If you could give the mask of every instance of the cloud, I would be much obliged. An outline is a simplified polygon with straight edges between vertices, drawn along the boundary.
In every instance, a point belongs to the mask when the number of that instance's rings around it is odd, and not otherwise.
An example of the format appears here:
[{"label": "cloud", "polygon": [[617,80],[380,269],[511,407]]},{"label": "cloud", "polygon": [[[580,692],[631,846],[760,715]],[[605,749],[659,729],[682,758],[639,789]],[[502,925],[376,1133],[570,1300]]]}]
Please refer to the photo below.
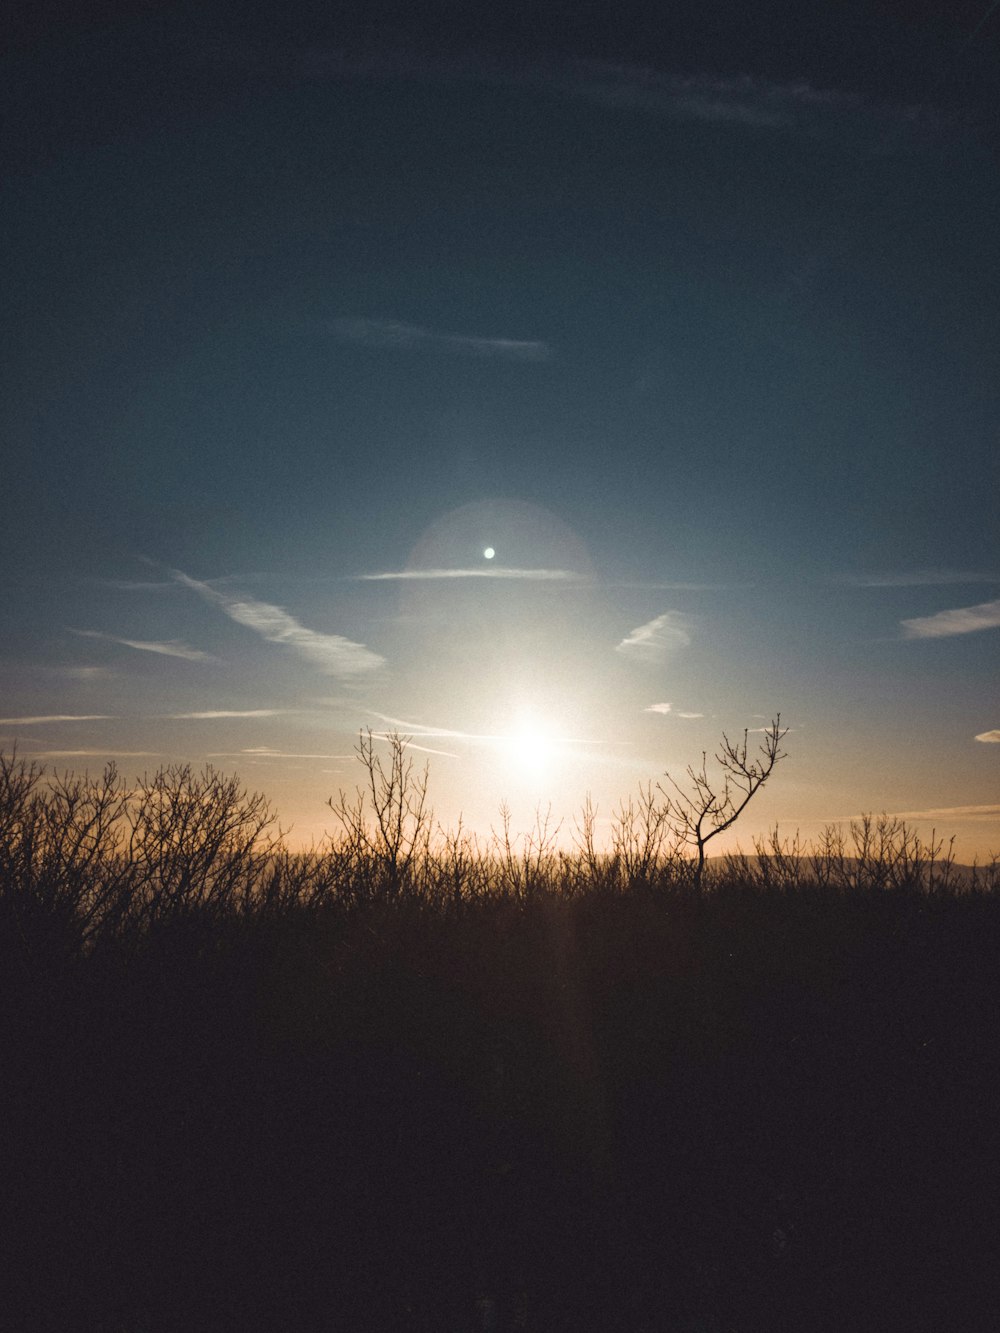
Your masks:
[{"label": "cloud", "polygon": [[[404,740],[404,747],[425,753],[458,759],[460,756],[453,752],[421,745],[412,740]],[[372,732],[373,737],[384,741],[388,741],[394,738],[394,733],[380,732]]]},{"label": "cloud", "polygon": [[103,579],[99,581],[102,586],[121,591],[164,591],[173,589],[176,585],[171,581],[149,581],[118,579]]},{"label": "cloud", "polygon": [[716,123],[732,123],[757,129],[783,128],[789,124],[789,117],[782,109],[768,106],[738,97],[710,95],[695,92],[677,94],[673,100],[671,108],[675,114],[692,119]]},{"label": "cloud", "polygon": [[[498,745],[509,745],[516,736],[516,732],[498,733],[475,733],[412,722],[386,715],[371,709],[370,714],[388,725],[393,730],[371,733],[380,739],[388,739],[393,735],[407,736],[420,740],[439,738],[450,739],[478,744]],[[580,745],[593,743],[577,737],[554,735],[545,738],[553,744]],[[441,753],[455,758],[460,757],[447,751],[428,750],[429,753]],[[413,749],[426,749],[413,742]]]},{"label": "cloud", "polygon": [[982,572],[970,571],[936,570],[932,569],[898,573],[852,576],[845,576],[835,581],[851,586],[866,588],[900,588],[930,586],[967,585],[979,583],[995,583],[999,581],[996,577]]},{"label": "cloud", "polygon": [[[287,715],[301,711],[289,709],[253,709],[249,710],[214,710],[148,715],[152,718],[166,720],[199,720],[270,717]],[[120,715],[93,714],[77,715],[61,714],[0,718],[0,725],[32,725],[100,720],[117,720]]]},{"label": "cloud", "polygon": [[27,752],[37,759],[83,757],[118,758],[160,757],[161,751],[133,751],[102,749],[51,749],[47,750],[31,750]]},{"label": "cloud", "polygon": [[682,613],[668,611],[631,631],[617,646],[615,651],[633,660],[651,663],[662,662],[680,648],[690,644],[690,636],[682,626]]},{"label": "cloud", "polygon": [[[509,738],[496,734],[474,733],[404,720],[374,710],[370,710],[372,716],[387,724],[393,730],[371,733],[384,741],[394,735],[425,739],[441,738],[472,742],[500,742]],[[455,758],[459,757],[448,751],[428,749],[429,753],[438,753]],[[416,749],[427,749],[411,741],[412,747]]]},{"label": "cloud", "polygon": [[192,661],[216,662],[218,659],[209,654],[190,647],[178,640],[162,641],[135,641],[95,631],[71,629],[70,632],[78,636],[112,642],[136,650]]},{"label": "cloud", "polygon": [[930,616],[902,620],[901,624],[906,638],[933,638],[950,636],[1000,627],[1000,600],[968,607],[945,610]]},{"label": "cloud", "polygon": [[672,705],[667,701],[662,703],[654,703],[643,710],[644,712],[664,715],[672,712]]},{"label": "cloud", "polygon": [[722,76],[707,72],[679,75],[636,64],[594,59],[539,59],[501,60],[473,52],[431,55],[410,50],[352,51],[313,44],[297,52],[305,72],[315,77],[342,79],[368,76],[427,79],[549,90],[611,107],[762,132],[828,133],[842,121],[883,130],[890,126],[912,134],[923,127],[935,127],[938,117],[932,109],[902,102],[876,101],[851,90],[817,87],[804,80],[781,82],[749,75]]},{"label": "cloud", "polygon": [[1000,818],[1000,805],[969,805],[894,812],[892,818],[927,821],[941,818],[948,819],[977,821],[981,820],[988,821]]},{"label": "cloud", "polygon": [[338,340],[374,349],[426,349],[482,359],[501,359],[525,362],[543,362],[551,359],[552,351],[548,344],[542,341],[476,336],[442,332],[421,326],[390,320],[363,318],[338,318],[331,321],[331,327]]},{"label": "cloud", "polygon": [[302,753],[286,752],[267,747],[254,747],[235,752],[213,752],[206,757],[211,758],[233,758],[237,759],[246,758],[258,759],[267,758],[329,760],[343,760],[352,759],[357,756],[350,754]]},{"label": "cloud", "polygon": [[453,729],[448,729],[397,718],[390,715],[386,715],[376,710],[369,710],[372,716],[389,725],[400,734],[427,737],[450,737],[466,739],[481,739],[481,737],[473,737],[468,733]]},{"label": "cloud", "polygon": [[385,659],[365,646],[338,635],[323,634],[306,628],[280,607],[250,599],[240,599],[219,592],[208,584],[194,579],[179,571],[173,571],[173,577],[180,583],[196,592],[210,603],[219,606],[230,619],[254,631],[267,641],[289,647],[300,657],[325,674],[347,679],[372,672],[383,666]]},{"label": "cloud", "polygon": [[975,735],[974,739],[979,742],[990,743],[1000,743],[1000,729],[995,729]]},{"label": "cloud", "polygon": [[468,568],[435,568],[420,570],[404,570],[361,574],[352,577],[360,581],[424,581],[478,578],[536,581],[565,581],[580,577],[573,571],[540,568],[534,569],[484,566]]},{"label": "cloud", "polygon": [[758,586],[753,582],[719,583],[649,580],[617,580],[602,581],[602,587],[613,589],[644,590],[649,591],[726,591],[752,588]]},{"label": "cloud", "polygon": [[[531,89],[585,100],[594,104],[648,116],[715,125],[735,133],[796,134],[814,138],[846,138],[873,153],[884,154],[940,132],[942,115],[931,106],[872,98],[845,88],[817,87],[803,79],[782,82],[750,75],[724,76],[705,71],[682,75],[640,65],[605,60],[544,58],[502,59],[472,50],[433,54],[400,47],[352,49],[310,42],[289,53],[306,78],[339,81],[375,78],[483,85],[499,89]],[[265,64],[275,60],[274,51],[269,47],[223,44],[213,61]],[[408,331],[415,326],[376,320],[341,320],[336,323]],[[207,58],[199,48],[199,62]]]},{"label": "cloud", "polygon": [[680,711],[675,714],[679,718],[689,720],[693,720],[702,718],[706,715],[700,712],[680,712]]},{"label": "cloud", "polygon": [[726,79],[709,75],[678,76],[662,73],[651,68],[597,61],[578,62],[558,82],[564,91],[610,107],[632,109],[652,114],[717,123],[728,123],[756,129],[778,129],[787,126],[796,100],[793,90],[748,77]]},{"label": "cloud", "polygon": [[171,720],[199,720],[245,718],[256,718],[280,716],[299,711],[286,709],[251,709],[249,710],[213,710],[167,714],[161,716]]},{"label": "cloud", "polygon": [[34,725],[99,720],[112,720],[114,715],[88,714],[84,715],[44,715],[0,718],[0,725],[10,726],[17,725]]},{"label": "cloud", "polygon": [[46,674],[53,675],[65,680],[88,682],[100,679],[107,679],[113,674],[106,666],[82,666],[53,666],[41,668]]},{"label": "cloud", "polygon": [[669,74],[647,67],[601,61],[580,61],[527,75],[529,82],[549,82],[561,92],[600,104],[674,119],[695,121],[759,133],[785,132],[813,137],[843,136],[845,131],[875,152],[904,144],[903,134],[911,138],[919,132],[936,129],[939,118],[933,109],[916,105],[872,100],[856,92],[832,88],[819,88],[803,80],[782,83],[749,75],[726,77],[703,72],[690,75]]}]

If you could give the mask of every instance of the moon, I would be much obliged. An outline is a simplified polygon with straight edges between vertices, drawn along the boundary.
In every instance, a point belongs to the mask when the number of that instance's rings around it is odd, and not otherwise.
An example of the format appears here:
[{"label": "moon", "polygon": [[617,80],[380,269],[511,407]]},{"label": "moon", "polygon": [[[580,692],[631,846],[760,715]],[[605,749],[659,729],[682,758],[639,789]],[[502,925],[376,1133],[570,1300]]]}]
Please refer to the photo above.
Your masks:
[{"label": "moon", "polygon": [[407,570],[466,570],[484,560],[499,559],[498,552],[503,552],[503,563],[520,569],[543,569],[567,571],[581,578],[592,577],[593,567],[584,545],[569,526],[551,511],[527,502],[496,499],[471,503],[444,513],[425,530],[409,553],[406,565]]}]

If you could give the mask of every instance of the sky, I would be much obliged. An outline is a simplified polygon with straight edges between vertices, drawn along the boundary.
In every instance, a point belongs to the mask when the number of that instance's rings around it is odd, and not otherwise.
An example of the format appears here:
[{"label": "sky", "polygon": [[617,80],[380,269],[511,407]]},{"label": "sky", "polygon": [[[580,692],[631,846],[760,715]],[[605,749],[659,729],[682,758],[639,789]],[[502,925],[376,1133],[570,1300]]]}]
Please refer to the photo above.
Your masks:
[{"label": "sky", "polygon": [[588,792],[605,830],[619,802],[748,730],[750,745],[780,712],[787,755],[735,830],[743,845],[776,822],[787,836],[882,810],[950,838],[961,861],[1000,850],[1000,558],[998,548],[1000,385],[1000,185],[995,90],[1000,64],[1000,9],[983,2],[712,5],[297,4],[256,10],[219,3],[70,5],[51,0],[19,9],[1,66],[4,294],[0,438],[0,747],[58,769],[143,773],[167,764],[213,765],[268,795],[297,846],[336,828],[326,800],[362,777],[353,751],[361,729],[409,736],[439,822],[490,832],[505,801],[519,830],[550,805],[567,838]]}]

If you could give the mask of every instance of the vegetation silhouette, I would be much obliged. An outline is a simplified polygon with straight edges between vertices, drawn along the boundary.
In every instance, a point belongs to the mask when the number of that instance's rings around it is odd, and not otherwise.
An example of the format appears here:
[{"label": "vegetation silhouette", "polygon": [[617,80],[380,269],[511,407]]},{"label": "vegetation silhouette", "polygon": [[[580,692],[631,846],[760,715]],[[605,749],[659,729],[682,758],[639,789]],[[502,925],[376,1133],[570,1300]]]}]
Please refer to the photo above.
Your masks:
[{"label": "vegetation silhouette", "polygon": [[364,785],[331,801],[339,829],[311,853],[289,852],[270,805],[232,778],[179,766],[128,784],[112,765],[99,777],[51,774],[15,755],[0,755],[0,1108],[4,1211],[3,1324],[15,1330],[488,1330],[992,1329],[1000,1295],[993,1253],[1000,1069],[998,865],[961,870],[948,849],[889,816],[865,817],[805,848],[774,833],[746,853],[708,861],[704,845],[740,811],[780,759],[778,718],[755,759],[723,738],[719,780],[690,769],[686,788],[649,786],[615,811],[608,848],[597,847],[593,805],[580,814],[574,851],[560,850],[548,815],[518,839],[507,815],[489,840],[439,828],[402,736],[390,737],[384,759],[366,732],[358,740]]}]

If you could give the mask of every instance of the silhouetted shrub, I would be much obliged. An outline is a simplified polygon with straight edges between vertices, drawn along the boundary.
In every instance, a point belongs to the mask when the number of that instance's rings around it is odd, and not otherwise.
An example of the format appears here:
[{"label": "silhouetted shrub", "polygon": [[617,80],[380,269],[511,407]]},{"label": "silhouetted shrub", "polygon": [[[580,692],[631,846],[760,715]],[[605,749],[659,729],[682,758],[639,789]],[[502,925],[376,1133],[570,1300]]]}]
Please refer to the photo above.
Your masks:
[{"label": "silhouetted shrub", "polygon": [[268,805],[232,780],[176,768],[129,786],[111,768],[101,778],[52,778],[14,756],[0,760],[0,1140],[5,1232],[0,1323],[17,1330],[483,1330],[772,1330],[993,1328],[997,1307],[993,1165],[1000,1157],[994,1090],[1000,1085],[1000,901],[994,877],[971,879],[893,820],[859,821],[849,843],[832,834],[816,853],[774,837],[747,855],[705,865],[701,883],[659,837],[654,798],[624,806],[609,853],[582,838],[578,854],[555,851],[545,818],[524,841],[505,828],[484,847],[462,833],[424,838],[425,805],[396,848],[357,828],[302,856],[284,849]]}]

